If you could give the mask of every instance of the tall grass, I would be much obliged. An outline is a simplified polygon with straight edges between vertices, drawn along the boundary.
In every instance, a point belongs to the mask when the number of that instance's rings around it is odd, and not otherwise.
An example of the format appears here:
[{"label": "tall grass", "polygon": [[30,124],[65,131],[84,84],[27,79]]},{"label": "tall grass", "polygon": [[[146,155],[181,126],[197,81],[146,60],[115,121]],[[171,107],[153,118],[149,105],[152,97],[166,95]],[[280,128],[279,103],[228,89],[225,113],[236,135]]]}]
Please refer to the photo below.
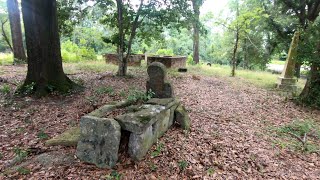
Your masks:
[{"label": "tall grass", "polygon": [[11,53],[0,53],[0,65],[12,65],[13,63],[13,54]]},{"label": "tall grass", "polygon": [[[236,70],[236,77],[230,77],[231,73],[231,68],[230,66],[222,65],[217,65],[215,64],[211,66],[212,67],[205,65],[189,65],[187,66],[190,73],[208,76],[223,77],[232,80],[232,78],[239,78],[243,81],[247,82],[256,86],[259,87],[267,89],[271,89],[275,87],[279,75],[264,71],[256,71],[246,70],[240,69]],[[305,80],[300,78],[297,84],[299,91],[300,89],[301,91],[305,84]]]}]

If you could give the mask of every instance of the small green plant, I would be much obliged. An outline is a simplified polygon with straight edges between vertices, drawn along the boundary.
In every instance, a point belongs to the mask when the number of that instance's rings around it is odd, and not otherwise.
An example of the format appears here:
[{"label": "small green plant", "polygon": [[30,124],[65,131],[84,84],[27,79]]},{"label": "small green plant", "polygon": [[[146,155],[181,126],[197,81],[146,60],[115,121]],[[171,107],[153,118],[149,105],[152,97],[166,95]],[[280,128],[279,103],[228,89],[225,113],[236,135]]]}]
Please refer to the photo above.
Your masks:
[{"label": "small green plant", "polygon": [[320,126],[316,123],[314,121],[308,120],[296,120],[284,126],[283,126],[275,128],[275,131],[280,139],[282,140],[275,140],[275,144],[279,145],[282,148],[292,148],[296,150],[300,150],[304,152],[319,152],[320,150],[319,144],[320,136]]},{"label": "small green plant", "polygon": [[122,175],[116,171],[112,171],[109,176],[108,174],[106,177],[107,180],[120,180]]},{"label": "small green plant", "polygon": [[28,152],[27,150],[24,150],[19,147],[15,147],[13,150],[16,155],[17,160],[20,161],[21,161],[27,157],[29,153]]},{"label": "small green plant", "polygon": [[91,105],[93,105],[97,104],[98,98],[95,96],[89,96],[84,98],[87,100]]},{"label": "small green plant", "polygon": [[44,140],[44,139],[48,139],[49,138],[48,134],[46,134],[42,129],[37,135],[38,138]]},{"label": "small green plant", "polygon": [[0,153],[0,161],[3,157],[3,156],[1,152]]},{"label": "small green plant", "polygon": [[179,160],[178,164],[180,171],[184,171],[188,166],[188,162],[184,160],[180,161]]},{"label": "small green plant", "polygon": [[110,86],[106,87],[100,87],[95,90],[96,93],[99,94],[105,94],[114,95],[114,88]]},{"label": "small green plant", "polygon": [[165,145],[163,143],[159,143],[156,148],[155,151],[154,150],[151,154],[151,157],[156,157],[160,155],[163,147]]},{"label": "small green plant", "polygon": [[210,168],[207,170],[207,174],[210,176],[214,174],[215,172],[216,171],[212,168]]},{"label": "small green plant", "polygon": [[169,56],[173,56],[174,54],[172,49],[158,49],[156,53],[156,55],[162,55]]},{"label": "small green plant", "polygon": [[17,172],[20,172],[18,173],[22,175],[26,175],[30,174],[31,170],[23,167],[19,167],[17,170]]},{"label": "small green plant", "polygon": [[133,103],[136,102],[141,101],[145,102],[152,98],[154,95],[154,91],[153,93],[151,89],[146,93],[142,91],[134,89],[134,90],[129,91],[129,94],[127,98],[128,101]]},{"label": "small green plant", "polygon": [[193,58],[191,55],[188,55],[187,60],[187,64],[190,65],[195,65],[195,61],[194,63]]},{"label": "small green plant", "polygon": [[150,165],[150,170],[154,172],[158,169],[157,165],[156,165],[152,163]]},{"label": "small green plant", "polygon": [[119,94],[121,97],[125,97],[126,96],[126,92],[123,90],[121,90]]},{"label": "small green plant", "polygon": [[0,92],[4,94],[9,94],[11,90],[10,86],[8,85],[3,85],[2,87],[1,85]]}]

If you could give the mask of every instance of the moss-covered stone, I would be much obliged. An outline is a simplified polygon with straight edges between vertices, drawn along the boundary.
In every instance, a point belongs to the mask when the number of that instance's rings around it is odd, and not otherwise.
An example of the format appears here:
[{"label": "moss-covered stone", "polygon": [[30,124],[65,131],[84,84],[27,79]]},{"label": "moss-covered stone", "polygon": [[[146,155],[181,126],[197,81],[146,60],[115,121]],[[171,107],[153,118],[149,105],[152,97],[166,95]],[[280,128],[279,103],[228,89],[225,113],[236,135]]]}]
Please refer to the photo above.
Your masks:
[{"label": "moss-covered stone", "polygon": [[76,146],[80,138],[80,127],[73,127],[65,132],[51,139],[46,141],[45,145],[48,146],[55,146],[59,145],[66,146]]},{"label": "moss-covered stone", "polygon": [[183,105],[179,105],[175,111],[175,117],[177,122],[181,125],[182,129],[187,130],[189,131],[191,126],[191,122],[187,111]]}]

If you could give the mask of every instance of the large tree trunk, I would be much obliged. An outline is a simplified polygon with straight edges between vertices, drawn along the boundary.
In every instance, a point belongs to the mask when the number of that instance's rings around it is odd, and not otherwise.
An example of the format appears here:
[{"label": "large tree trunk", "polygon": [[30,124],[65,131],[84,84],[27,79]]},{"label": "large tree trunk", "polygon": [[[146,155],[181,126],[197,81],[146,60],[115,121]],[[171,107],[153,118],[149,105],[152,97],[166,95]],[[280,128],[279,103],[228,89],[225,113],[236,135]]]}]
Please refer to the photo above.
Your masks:
[{"label": "large tree trunk", "polygon": [[22,0],[22,10],[25,30],[28,59],[28,70],[26,79],[23,85],[19,90],[20,93],[30,92],[30,90],[40,96],[45,95],[54,90],[65,93],[78,86],[69,79],[63,72],[62,61],[60,49],[60,42],[59,38],[57,17],[56,2],[55,0]]},{"label": "large tree trunk", "polygon": [[199,36],[200,30],[199,32],[200,26],[199,18],[200,14],[200,2],[197,0],[192,0],[194,14],[193,27],[193,62],[194,60],[195,64],[198,64],[199,62],[200,57],[199,56],[199,40],[200,34]]},{"label": "large tree trunk", "polygon": [[26,63],[27,60],[25,52],[23,45],[22,32],[21,28],[20,13],[18,2],[17,0],[7,0],[7,5],[9,17],[10,25],[11,29],[12,41],[13,50],[14,58],[14,62],[12,63],[17,64]]}]

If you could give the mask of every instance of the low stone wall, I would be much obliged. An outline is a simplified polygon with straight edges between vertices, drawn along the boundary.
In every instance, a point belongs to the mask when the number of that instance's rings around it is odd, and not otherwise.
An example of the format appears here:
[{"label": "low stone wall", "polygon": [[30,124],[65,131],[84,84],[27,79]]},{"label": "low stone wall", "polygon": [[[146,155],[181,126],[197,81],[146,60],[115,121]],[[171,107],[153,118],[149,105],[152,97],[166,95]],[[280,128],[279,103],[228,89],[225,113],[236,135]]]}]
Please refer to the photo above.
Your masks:
[{"label": "low stone wall", "polygon": [[154,62],[159,62],[163,64],[168,68],[185,68],[186,66],[186,57],[184,56],[148,56],[147,59],[147,63],[148,65]]},{"label": "low stone wall", "polygon": [[[128,66],[141,66],[141,62],[145,57],[145,55],[143,54],[132,54],[134,55],[130,55],[129,58],[128,62]],[[118,54],[104,54],[103,56],[106,62],[107,63],[111,63],[117,65],[118,65]]]}]

